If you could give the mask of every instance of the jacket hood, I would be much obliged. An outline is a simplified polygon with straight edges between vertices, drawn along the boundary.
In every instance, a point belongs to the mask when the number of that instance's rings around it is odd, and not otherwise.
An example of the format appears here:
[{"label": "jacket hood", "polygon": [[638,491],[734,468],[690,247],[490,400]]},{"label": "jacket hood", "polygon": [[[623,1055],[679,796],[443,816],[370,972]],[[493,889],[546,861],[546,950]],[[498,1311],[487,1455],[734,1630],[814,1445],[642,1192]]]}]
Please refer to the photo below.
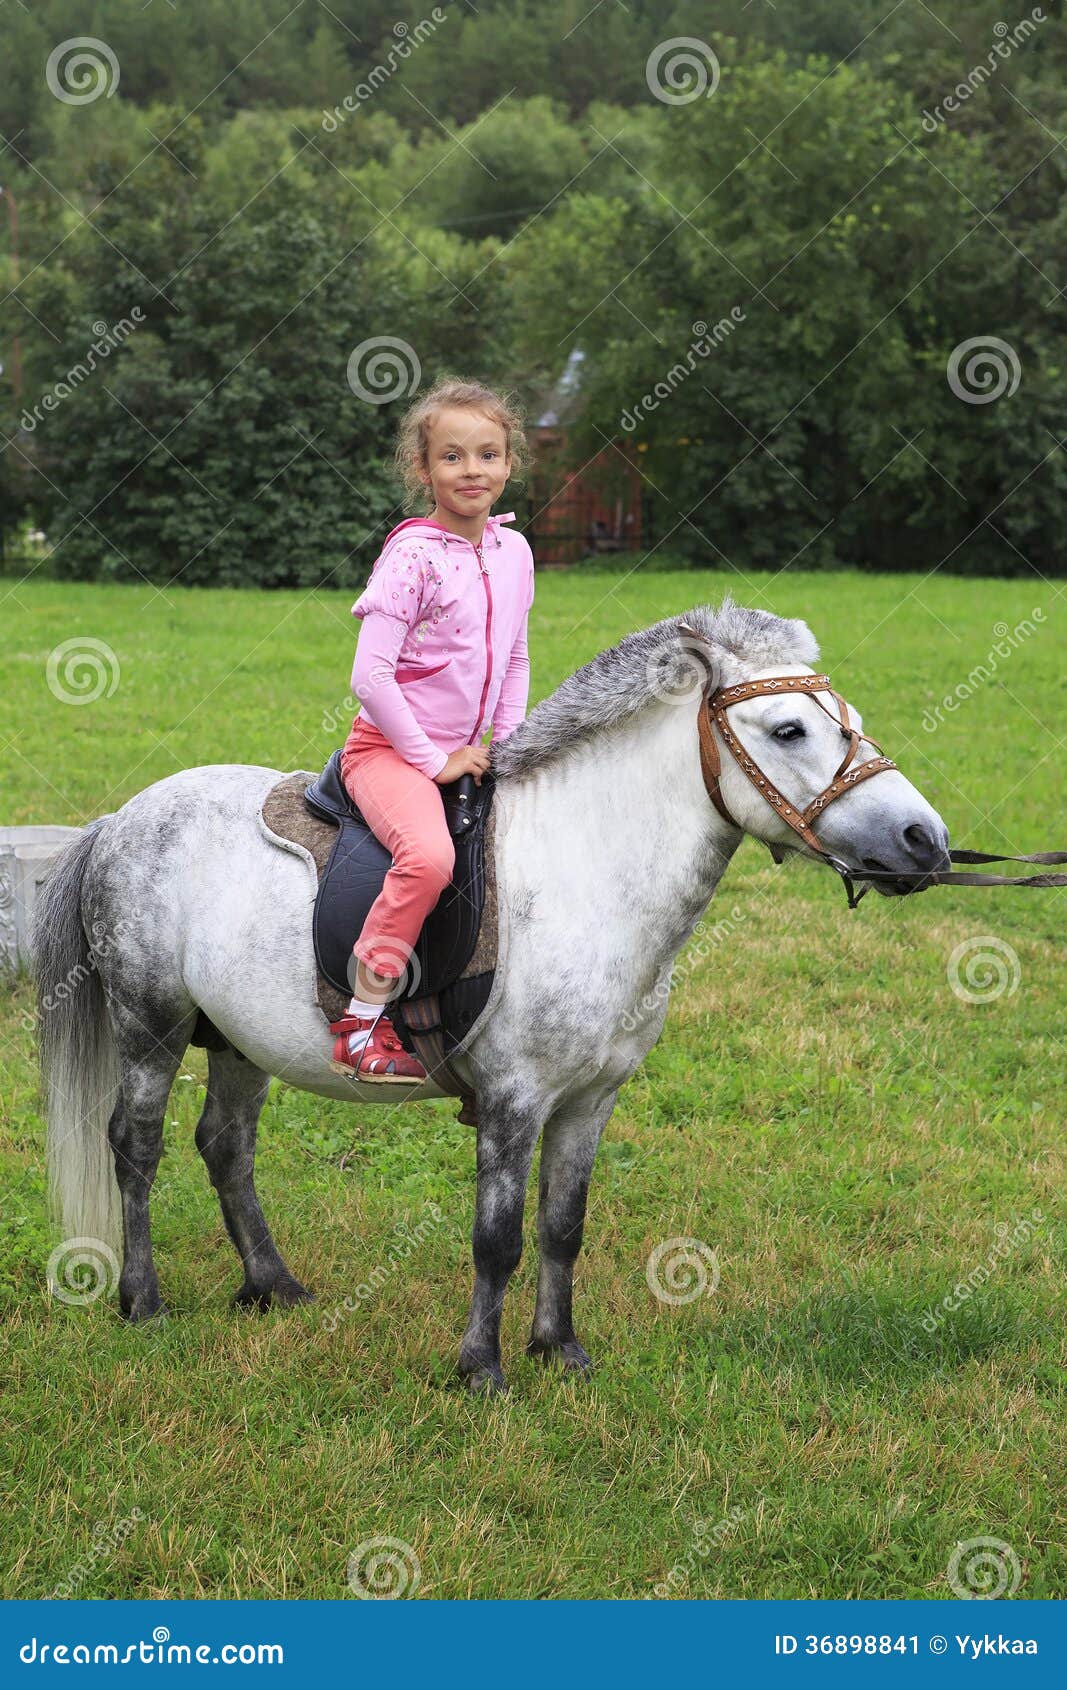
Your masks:
[{"label": "jacket hood", "polygon": [[[446,543],[450,540],[458,540],[464,538],[425,518],[416,517],[407,519],[394,527],[386,537],[381,548],[382,554],[396,538],[402,535],[437,540]],[[491,514],[486,520],[485,533],[497,539],[496,529],[501,524],[515,521],[515,512],[501,514]]]}]

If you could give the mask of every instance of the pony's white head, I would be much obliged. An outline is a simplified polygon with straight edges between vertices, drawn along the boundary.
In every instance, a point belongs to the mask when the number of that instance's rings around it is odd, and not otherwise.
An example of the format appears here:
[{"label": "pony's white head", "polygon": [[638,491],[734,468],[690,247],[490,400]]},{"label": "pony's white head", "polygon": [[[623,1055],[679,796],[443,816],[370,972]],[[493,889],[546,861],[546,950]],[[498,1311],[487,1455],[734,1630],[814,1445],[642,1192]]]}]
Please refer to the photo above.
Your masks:
[{"label": "pony's white head", "polygon": [[[690,662],[696,654],[709,669],[701,709],[709,699],[714,704],[711,750],[722,808],[736,826],[772,847],[817,857],[821,851],[861,875],[864,868],[902,877],[874,882],[883,895],[902,895],[922,884],[913,877],[948,867],[948,829],[940,816],[904,775],[863,734],[862,716],[830,689],[790,686],[745,696],[745,684],[814,676],[819,647],[806,625],[727,604],[709,618],[700,611],[679,619],[679,638]],[[740,688],[741,696],[731,703],[731,688]]]}]

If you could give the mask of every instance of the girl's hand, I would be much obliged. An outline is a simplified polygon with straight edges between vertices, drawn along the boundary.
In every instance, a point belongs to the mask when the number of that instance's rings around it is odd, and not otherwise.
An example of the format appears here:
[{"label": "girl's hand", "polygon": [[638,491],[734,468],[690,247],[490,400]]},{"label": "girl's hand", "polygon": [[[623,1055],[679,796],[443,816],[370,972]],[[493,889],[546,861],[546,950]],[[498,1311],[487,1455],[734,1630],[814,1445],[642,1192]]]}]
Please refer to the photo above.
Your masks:
[{"label": "girl's hand", "polygon": [[489,768],[490,756],[489,749],[481,745],[464,745],[449,754],[447,761],[438,775],[434,777],[436,784],[443,785],[455,781],[468,772],[473,775],[477,785],[481,785],[481,775]]}]

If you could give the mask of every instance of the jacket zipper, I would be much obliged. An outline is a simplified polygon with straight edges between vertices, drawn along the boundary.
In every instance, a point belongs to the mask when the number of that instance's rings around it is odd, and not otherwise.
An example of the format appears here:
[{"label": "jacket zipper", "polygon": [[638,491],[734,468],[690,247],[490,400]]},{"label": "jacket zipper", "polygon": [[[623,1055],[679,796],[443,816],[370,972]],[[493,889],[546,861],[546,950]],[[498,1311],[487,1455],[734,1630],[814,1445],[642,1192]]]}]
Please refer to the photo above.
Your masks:
[{"label": "jacket zipper", "polygon": [[482,548],[475,547],[486,597],[486,626],[485,631],[486,653],[486,672],[474,730],[468,742],[473,744],[478,735],[490,683],[492,661],[491,644],[492,596],[489,575],[484,563],[484,538]]}]

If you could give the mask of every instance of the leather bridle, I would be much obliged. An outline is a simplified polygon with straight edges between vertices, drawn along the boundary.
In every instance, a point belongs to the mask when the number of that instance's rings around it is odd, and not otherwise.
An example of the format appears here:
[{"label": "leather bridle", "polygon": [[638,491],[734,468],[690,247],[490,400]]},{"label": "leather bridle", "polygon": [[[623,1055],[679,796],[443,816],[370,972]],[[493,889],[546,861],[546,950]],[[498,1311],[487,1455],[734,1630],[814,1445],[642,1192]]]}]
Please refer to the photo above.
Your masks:
[{"label": "leather bridle", "polygon": [[[721,761],[715,733],[757,790],[812,852],[830,865],[842,877],[850,908],[855,908],[875,881],[914,882],[913,891],[937,884],[1067,886],[1067,875],[1006,876],[997,874],[961,874],[950,870],[902,871],[853,868],[823,848],[812,829],[812,822],[834,801],[869,777],[898,768],[875,741],[852,723],[845,699],[834,690],[825,675],[796,674],[742,682],[731,686],[717,687],[704,695],[698,714],[701,771],[708,795],[719,814],[733,828],[744,831],[728,809],[721,791]],[[848,743],[841,762],[827,787],[802,810],[798,810],[769,779],[734,734],[726,714],[731,707],[755,696],[809,695],[830,718]],[[1067,852],[1049,852],[1015,856],[961,850],[948,852],[950,862],[971,864],[1006,861],[1051,864],[1067,862]],[[864,740],[879,754],[860,764],[854,761]],[[783,861],[785,847],[767,844],[775,862]],[[837,708],[837,715],[816,695],[819,691],[829,693]],[[857,893],[853,884],[857,879],[866,882]]]},{"label": "leather bridle", "polygon": [[[709,695],[700,714],[700,743],[702,767],[709,796],[720,814],[734,827],[739,826],[724,803],[720,783],[721,766],[712,722],[738,765],[788,825],[818,854],[826,856],[810,824],[829,804],[868,777],[897,768],[893,761],[881,753],[881,747],[852,724],[845,699],[832,688],[827,676],[817,675],[796,675],[750,681],[719,688]],[[848,745],[843,758],[828,786],[802,811],[797,810],[761,770],[733,733],[726,714],[730,707],[753,697],[783,695],[799,692],[811,696],[838,728]],[[860,765],[854,762],[862,739],[874,746],[880,755]],[[815,695],[819,691],[828,691],[838,707],[837,716]]]}]

